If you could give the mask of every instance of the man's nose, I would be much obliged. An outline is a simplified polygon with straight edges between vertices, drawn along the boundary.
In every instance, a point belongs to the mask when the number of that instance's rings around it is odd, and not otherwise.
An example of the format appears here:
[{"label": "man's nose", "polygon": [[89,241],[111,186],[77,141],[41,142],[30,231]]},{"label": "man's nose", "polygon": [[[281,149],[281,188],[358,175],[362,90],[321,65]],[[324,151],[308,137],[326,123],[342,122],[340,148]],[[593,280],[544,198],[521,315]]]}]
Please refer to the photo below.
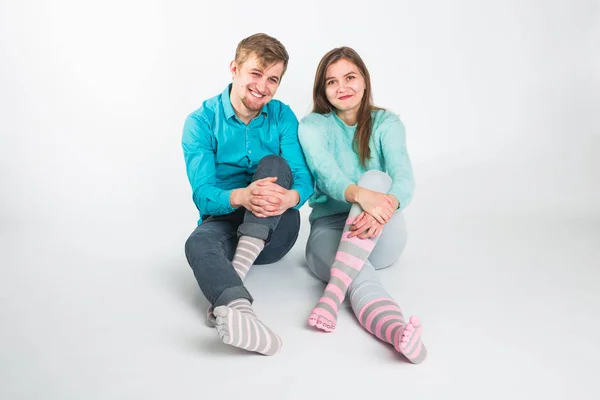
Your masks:
[{"label": "man's nose", "polygon": [[257,89],[263,94],[265,93],[267,84],[266,80],[261,79],[261,80],[258,81],[256,87],[257,85]]}]

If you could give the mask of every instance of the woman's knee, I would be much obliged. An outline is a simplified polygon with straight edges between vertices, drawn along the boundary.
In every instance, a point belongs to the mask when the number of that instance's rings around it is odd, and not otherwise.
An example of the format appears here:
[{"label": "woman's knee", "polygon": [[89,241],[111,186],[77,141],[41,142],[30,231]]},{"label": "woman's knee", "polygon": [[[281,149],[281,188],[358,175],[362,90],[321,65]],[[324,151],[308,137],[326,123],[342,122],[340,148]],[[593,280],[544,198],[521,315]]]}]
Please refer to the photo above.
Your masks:
[{"label": "woman's knee", "polygon": [[392,184],[392,180],[390,176],[386,173],[378,170],[370,170],[362,174],[357,184],[358,186],[374,191],[378,192],[385,193],[390,189]]},{"label": "woman's knee", "polygon": [[402,211],[397,211],[384,228],[382,233],[375,248],[369,257],[369,260],[375,269],[383,269],[391,266],[400,258],[406,248],[408,236],[407,229]]},{"label": "woman's knee", "polygon": [[394,264],[399,260],[405,248],[406,242],[402,243],[399,243],[393,250],[386,253],[381,253],[371,254],[369,260],[373,266],[374,270],[379,270],[391,267]]},{"label": "woman's knee", "polygon": [[330,278],[330,272],[335,256],[336,247],[334,248],[312,236],[307,242],[305,253],[305,257],[309,268],[313,273],[316,276],[323,281],[327,282]]}]

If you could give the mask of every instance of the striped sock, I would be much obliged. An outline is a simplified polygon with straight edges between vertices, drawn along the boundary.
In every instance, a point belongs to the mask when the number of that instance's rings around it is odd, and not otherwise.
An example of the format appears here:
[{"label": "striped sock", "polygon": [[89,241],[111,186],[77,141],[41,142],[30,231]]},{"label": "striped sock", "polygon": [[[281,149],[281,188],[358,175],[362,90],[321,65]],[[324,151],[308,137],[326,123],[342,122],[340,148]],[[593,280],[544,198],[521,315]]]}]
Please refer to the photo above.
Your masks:
[{"label": "striped sock", "polygon": [[[235,252],[232,263],[236,272],[237,272],[243,282],[249,270],[258,256],[264,248],[265,242],[263,240],[248,236],[241,236],[238,242],[238,245]],[[208,326],[215,327],[216,323],[216,318],[213,312],[213,306],[208,306],[206,320]]]},{"label": "striped sock", "polygon": [[327,332],[332,332],[336,327],[338,311],[344,299],[349,286],[359,273],[378,241],[378,237],[370,239],[361,239],[357,237],[348,238],[349,229],[352,224],[361,211],[359,207],[353,206],[344,227],[341,240],[331,270],[330,280],[326,287],[323,295],[316,306],[311,313],[308,320],[309,325]]},{"label": "striped sock", "polygon": [[220,306],[215,308],[214,313],[216,316],[216,328],[222,341],[227,344],[246,350],[253,352],[257,352],[264,355],[275,355],[282,349],[282,342],[279,336],[274,333],[261,322],[256,316],[251,306],[250,302],[246,299],[238,299],[231,302],[226,306]]},{"label": "striped sock", "polygon": [[349,298],[353,310],[359,322],[366,330],[379,339],[392,345],[410,361],[415,364],[421,363],[425,359],[427,352],[421,340],[422,329],[418,317],[412,316],[407,324],[399,306],[385,290],[378,279],[373,279],[361,282],[358,286],[349,288]]},{"label": "striped sock", "polygon": [[236,271],[243,281],[250,268],[254,263],[256,259],[263,249],[265,244],[264,240],[255,238],[250,236],[241,236],[239,239],[237,248],[233,258],[232,263]]}]

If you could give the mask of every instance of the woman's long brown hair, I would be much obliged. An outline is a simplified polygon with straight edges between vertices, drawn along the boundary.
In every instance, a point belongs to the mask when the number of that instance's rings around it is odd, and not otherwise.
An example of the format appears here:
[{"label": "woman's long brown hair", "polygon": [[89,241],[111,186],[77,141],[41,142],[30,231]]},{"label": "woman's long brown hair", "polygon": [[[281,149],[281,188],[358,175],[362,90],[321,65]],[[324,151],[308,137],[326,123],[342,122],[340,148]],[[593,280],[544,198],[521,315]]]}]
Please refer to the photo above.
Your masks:
[{"label": "woman's long brown hair", "polygon": [[369,72],[365,64],[356,51],[348,47],[340,47],[332,50],[323,56],[318,66],[315,77],[313,89],[313,112],[321,114],[329,114],[335,109],[327,99],[325,92],[327,67],[342,59],[346,59],[356,65],[363,77],[366,85],[362,100],[357,113],[357,127],[354,136],[353,144],[354,150],[358,153],[361,165],[366,168],[366,164],[370,158],[370,152],[369,143],[372,132],[372,111],[381,109],[373,105],[370,76]]}]

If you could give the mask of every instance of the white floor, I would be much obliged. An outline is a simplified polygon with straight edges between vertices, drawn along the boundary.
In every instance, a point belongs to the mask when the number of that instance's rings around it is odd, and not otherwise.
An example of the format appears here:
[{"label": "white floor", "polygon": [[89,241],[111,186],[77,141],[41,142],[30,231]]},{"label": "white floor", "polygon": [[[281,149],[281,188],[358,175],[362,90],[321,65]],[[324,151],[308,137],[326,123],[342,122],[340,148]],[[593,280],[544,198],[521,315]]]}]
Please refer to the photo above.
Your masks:
[{"label": "white floor", "polygon": [[195,221],[180,218],[189,211],[154,208],[155,215],[127,215],[125,206],[89,213],[90,219],[53,215],[35,220],[16,219],[0,227],[0,319],[0,399],[226,399],[243,398],[282,399],[372,399],[377,397],[432,399],[598,399],[600,394],[596,379],[600,354],[600,219],[597,192],[574,193],[567,199],[555,197],[552,179],[504,169],[502,165],[485,165],[434,173],[420,172],[415,200],[406,213],[411,236],[404,257],[393,267],[380,274],[406,313],[420,315],[429,356],[422,365],[412,366],[362,329],[347,308],[342,314],[335,334],[324,334],[307,328],[305,320],[323,287],[304,267],[303,250],[309,227],[304,223],[297,245],[280,263],[254,268],[246,283],[255,296],[257,314],[284,338],[284,351],[276,357],[255,356],[221,344],[215,331],[203,325],[205,304],[183,255],[183,244]]}]

